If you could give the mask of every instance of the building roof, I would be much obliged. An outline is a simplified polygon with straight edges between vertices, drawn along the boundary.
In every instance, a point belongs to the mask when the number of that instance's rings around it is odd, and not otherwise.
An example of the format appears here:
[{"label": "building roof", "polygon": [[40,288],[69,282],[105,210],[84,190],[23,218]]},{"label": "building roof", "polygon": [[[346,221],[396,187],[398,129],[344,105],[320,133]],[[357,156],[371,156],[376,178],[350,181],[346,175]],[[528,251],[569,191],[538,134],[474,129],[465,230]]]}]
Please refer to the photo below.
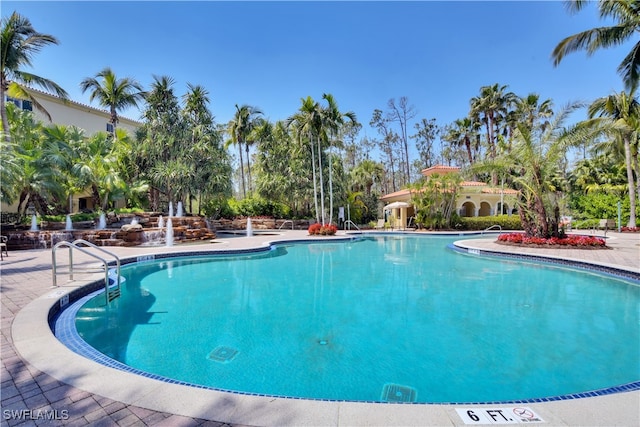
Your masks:
[{"label": "building roof", "polygon": [[[465,188],[480,188],[480,193],[487,194],[494,194],[517,195],[519,191],[509,188],[505,188],[493,187],[486,183],[475,181],[464,181],[459,184],[462,188],[460,193],[465,194]],[[412,190],[408,189],[404,189],[381,196],[379,200],[386,202],[398,201],[400,200],[404,201],[411,197]],[[477,190],[475,190],[476,194]]]},{"label": "building roof", "polygon": [[460,167],[454,166],[438,165],[434,165],[434,166],[428,168],[421,171],[422,175],[426,176],[430,176],[434,174],[445,174],[454,172],[458,172],[460,171]]},{"label": "building roof", "polygon": [[401,198],[404,199],[411,194],[411,190],[407,189],[403,189],[392,193],[387,194],[381,197],[380,196],[380,200],[385,201],[392,201],[395,199]]},{"label": "building roof", "polygon": [[[35,88],[27,86],[26,89],[30,92],[32,92],[37,95],[43,95],[47,97],[52,98],[58,101],[63,104],[70,104],[74,106],[78,107],[82,109],[86,109],[101,113],[110,116],[110,112],[106,110],[97,108],[90,105],[68,99],[64,99],[54,94]],[[119,120],[123,120],[139,125],[143,125],[140,121],[123,116],[119,114],[118,117]]]}]

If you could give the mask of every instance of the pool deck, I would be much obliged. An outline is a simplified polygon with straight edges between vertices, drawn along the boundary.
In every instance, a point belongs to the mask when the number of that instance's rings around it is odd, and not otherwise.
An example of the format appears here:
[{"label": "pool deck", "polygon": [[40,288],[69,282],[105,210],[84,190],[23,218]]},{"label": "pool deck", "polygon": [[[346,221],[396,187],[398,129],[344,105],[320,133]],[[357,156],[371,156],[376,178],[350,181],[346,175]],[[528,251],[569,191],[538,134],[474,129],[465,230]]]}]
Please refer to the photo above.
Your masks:
[{"label": "pool deck", "polygon": [[[97,277],[68,282],[60,275],[58,288],[52,287],[51,250],[11,251],[0,263],[0,292],[2,305],[1,384],[2,426],[63,425],[130,426],[185,426],[386,425],[417,425],[458,426],[466,424],[455,409],[471,409],[478,412],[488,409],[523,406],[533,409],[547,425],[578,426],[640,426],[640,391],[623,392],[604,396],[518,405],[504,404],[485,405],[387,404],[301,400],[253,396],[199,389],[145,378],[103,366],[73,353],[56,340],[47,325],[47,313],[61,296]],[[624,234],[608,232],[610,250],[590,250],[519,248],[495,244],[495,237],[469,240],[457,244],[473,250],[507,252],[571,259],[640,273],[640,233]],[[235,237],[202,246],[187,246],[131,248],[106,247],[122,258],[165,252],[185,252],[207,250],[233,250],[267,245],[271,241],[310,239],[305,231],[287,231],[278,236]],[[78,255],[76,262],[91,262]],[[640,345],[640,337],[629,337]]]}]

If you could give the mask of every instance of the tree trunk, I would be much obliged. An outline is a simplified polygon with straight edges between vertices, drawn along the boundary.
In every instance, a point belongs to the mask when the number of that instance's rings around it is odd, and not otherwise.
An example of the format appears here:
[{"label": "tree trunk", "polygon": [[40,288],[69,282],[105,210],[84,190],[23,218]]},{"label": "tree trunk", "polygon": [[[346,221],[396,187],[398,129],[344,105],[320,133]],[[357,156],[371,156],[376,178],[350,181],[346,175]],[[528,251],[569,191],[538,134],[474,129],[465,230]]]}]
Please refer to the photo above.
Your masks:
[{"label": "tree trunk", "polygon": [[249,192],[249,193],[251,197],[252,191],[252,186],[251,181],[252,183],[251,175],[250,160],[249,145],[245,143],[246,150],[247,162],[248,180],[247,180]]},{"label": "tree trunk", "polygon": [[546,212],[543,201],[541,197],[535,196],[535,203],[534,207],[536,214],[538,218],[537,218],[539,233],[537,233],[537,237],[549,238],[549,226],[547,217]]},{"label": "tree trunk", "polygon": [[241,177],[243,194],[243,198],[246,198],[245,177],[244,176],[244,165],[242,153],[242,145],[240,141],[238,141],[239,151],[240,160],[241,172]]},{"label": "tree trunk", "polygon": [[471,142],[469,138],[467,137],[466,136],[464,140],[467,153],[469,159],[470,165],[473,165],[473,157],[471,147]]},{"label": "tree trunk", "polygon": [[2,120],[2,127],[3,134],[2,136],[4,141],[8,143],[11,139],[10,135],[10,131],[5,103],[6,91],[8,87],[7,83],[4,77],[4,72],[0,83],[2,86],[0,96],[0,112]]},{"label": "tree trunk", "polygon": [[311,133],[309,133],[309,137],[312,157],[312,174],[314,193],[314,201],[316,217],[316,222],[320,222],[319,215],[318,207],[317,190],[316,178],[315,163],[314,146],[313,141],[311,135]]},{"label": "tree trunk", "polygon": [[322,161],[321,138],[318,137],[318,160],[320,180],[320,187],[321,201],[320,199],[321,207],[321,213],[322,225],[325,225],[325,217],[324,194],[323,174],[322,167]]},{"label": "tree trunk", "polygon": [[632,166],[635,173],[635,177],[636,181],[635,180],[636,190],[636,205],[640,197],[640,167],[638,159],[638,151],[640,148],[640,146],[636,146],[635,152],[633,149],[632,152]]},{"label": "tree trunk", "polygon": [[99,195],[99,191],[98,187],[94,184],[92,186],[92,196],[94,207],[96,206],[101,207],[101,200]]},{"label": "tree trunk", "polygon": [[636,224],[635,212],[636,210],[636,189],[634,183],[633,171],[632,166],[632,159],[630,142],[628,136],[625,136],[624,139],[625,161],[628,183],[630,206],[630,217],[627,226],[631,228],[635,228]]}]

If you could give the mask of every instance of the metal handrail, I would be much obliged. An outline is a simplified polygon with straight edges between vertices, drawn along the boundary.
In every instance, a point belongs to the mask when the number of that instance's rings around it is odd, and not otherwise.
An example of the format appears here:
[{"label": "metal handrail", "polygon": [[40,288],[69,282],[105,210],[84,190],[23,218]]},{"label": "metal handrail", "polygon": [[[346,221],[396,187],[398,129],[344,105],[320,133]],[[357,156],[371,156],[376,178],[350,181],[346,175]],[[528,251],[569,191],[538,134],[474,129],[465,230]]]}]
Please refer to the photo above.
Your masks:
[{"label": "metal handrail", "polygon": [[502,228],[499,224],[495,224],[491,226],[482,231],[482,234],[484,234],[484,232],[488,231],[497,227],[500,231],[500,233],[502,232]]},{"label": "metal handrail", "polygon": [[344,224],[345,229],[346,231],[346,227],[348,224],[352,224],[359,232],[360,230],[360,229],[354,222],[350,220],[346,220]]},{"label": "metal handrail", "polygon": [[280,230],[285,224],[289,222],[291,223],[291,227],[293,227],[290,229],[294,230],[294,222],[291,220],[285,220],[278,229]]},{"label": "metal handrail", "polygon": [[[53,285],[57,287],[57,275],[67,273],[65,272],[58,272],[57,267],[57,263],[56,252],[59,247],[65,247],[69,248],[69,280],[74,280],[73,249],[76,249],[85,254],[101,261],[104,267],[105,277],[105,292],[107,303],[120,295],[120,260],[118,256],[111,252],[97,246],[83,239],[78,239],[73,242],[62,241],[56,244],[52,249],[52,263]],[[89,247],[110,255],[115,258],[116,266],[116,274],[115,283],[118,287],[111,293],[109,289],[109,266],[108,261],[104,258],[95,254],[79,245],[83,244]],[[80,270],[76,267],[75,271],[94,271],[90,269]]]}]

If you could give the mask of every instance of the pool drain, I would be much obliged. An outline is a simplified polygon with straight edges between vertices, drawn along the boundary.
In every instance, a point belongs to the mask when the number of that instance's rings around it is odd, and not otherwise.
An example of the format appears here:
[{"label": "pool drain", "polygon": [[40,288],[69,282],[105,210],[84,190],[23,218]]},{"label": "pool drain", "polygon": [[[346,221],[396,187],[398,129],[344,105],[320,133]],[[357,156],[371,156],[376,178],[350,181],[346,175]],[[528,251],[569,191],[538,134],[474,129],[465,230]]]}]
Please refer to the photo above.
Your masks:
[{"label": "pool drain", "polygon": [[414,388],[406,386],[395,384],[385,384],[382,391],[381,400],[388,402],[395,402],[400,403],[415,402],[417,398],[417,392]]},{"label": "pool drain", "polygon": [[230,347],[224,346],[218,346],[208,354],[207,358],[211,360],[223,363],[227,363],[231,361],[235,357],[239,350]]}]

